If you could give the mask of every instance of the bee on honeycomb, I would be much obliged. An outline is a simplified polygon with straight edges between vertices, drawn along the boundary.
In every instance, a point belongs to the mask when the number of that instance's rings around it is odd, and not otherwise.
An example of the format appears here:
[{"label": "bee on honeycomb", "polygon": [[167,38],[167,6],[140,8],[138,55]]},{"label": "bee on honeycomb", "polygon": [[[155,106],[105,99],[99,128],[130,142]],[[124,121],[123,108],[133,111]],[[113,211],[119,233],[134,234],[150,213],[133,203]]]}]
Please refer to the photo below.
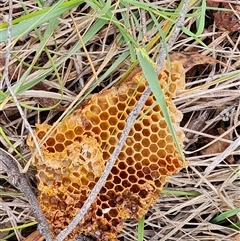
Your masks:
[{"label": "bee on honeycomb", "polygon": [[[119,86],[94,94],[81,105],[78,109],[57,125],[54,132],[46,141],[41,148],[44,159],[44,164],[36,153],[34,164],[37,169],[38,191],[38,200],[49,224],[52,236],[56,237],[59,232],[65,228],[76,215],[82,206],[101,175],[109,158],[112,153],[125,126],[127,117],[135,106],[142,94],[147,84],[140,71],[135,71]],[[123,227],[123,221],[127,219],[139,219],[146,214],[150,206],[155,203],[161,191],[169,176],[179,171],[184,165],[164,118],[160,106],[156,103],[154,95],[150,95],[133,126],[113,168],[105,184],[85,216],[66,240],[71,240],[80,233],[91,235],[99,240],[117,240],[117,236]],[[165,101],[180,144],[183,145],[184,136],[179,126],[182,116],[171,100],[176,94],[177,90],[184,88],[185,84],[183,66],[178,62],[172,62],[169,70],[166,63],[158,78],[165,95]],[[45,124],[36,124],[35,134],[39,142],[52,126]],[[31,138],[29,136],[28,141],[29,148],[33,151],[35,147]]]}]

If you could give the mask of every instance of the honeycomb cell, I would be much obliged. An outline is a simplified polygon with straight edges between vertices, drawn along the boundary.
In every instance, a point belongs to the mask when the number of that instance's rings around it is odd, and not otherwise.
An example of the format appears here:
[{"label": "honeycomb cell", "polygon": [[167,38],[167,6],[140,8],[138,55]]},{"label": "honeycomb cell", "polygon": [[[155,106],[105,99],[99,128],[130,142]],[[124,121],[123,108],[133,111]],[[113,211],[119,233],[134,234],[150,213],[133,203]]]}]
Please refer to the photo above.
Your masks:
[{"label": "honeycomb cell", "polygon": [[65,135],[66,139],[73,140],[75,136],[74,132],[71,130],[70,130],[66,132]]},{"label": "honeycomb cell", "polygon": [[117,165],[120,170],[125,170],[127,167],[126,163],[122,162],[119,162],[118,165]]},{"label": "honeycomb cell", "polygon": [[46,142],[47,145],[51,147],[53,147],[55,144],[56,143],[54,138],[52,137],[50,138],[48,138],[48,140]]},{"label": "honeycomb cell", "polygon": [[[35,158],[34,163],[37,169],[38,195],[39,204],[47,219],[53,239],[64,229],[75,216],[86,200],[102,174],[109,159],[125,127],[128,116],[140,98],[148,83],[144,78],[140,69],[136,69],[120,85],[93,95],[86,99],[81,106],[60,123],[58,123],[54,132],[40,148],[45,161],[44,165],[36,154],[33,139],[29,136],[27,142]],[[150,95],[131,129],[117,160],[99,194],[83,219],[65,240],[67,241],[74,240],[76,235],[83,233],[94,236],[98,241],[116,241],[118,232],[122,230],[124,219],[140,219],[157,200],[157,194],[161,191],[169,176],[179,171],[184,165],[179,152],[174,143],[161,110],[154,96]],[[182,147],[184,135],[179,126],[182,115],[175,106],[172,100],[177,91],[184,88],[184,70],[178,61],[165,65],[159,77],[159,82],[163,90],[167,108],[178,138],[178,142]],[[36,124],[35,134],[40,141],[51,127],[45,123],[40,125]]]},{"label": "honeycomb cell", "polygon": [[103,121],[110,119],[109,118],[109,114],[106,112],[102,112],[100,115],[100,119]]},{"label": "honeycomb cell", "polygon": [[139,185],[135,184],[130,188],[130,190],[131,192],[136,194],[137,193],[141,190],[140,189]]},{"label": "honeycomb cell", "polygon": [[109,108],[108,111],[110,115],[115,116],[118,114],[118,110],[117,107],[113,106]]},{"label": "honeycomb cell", "polygon": [[153,143],[157,143],[159,139],[158,135],[156,134],[151,134],[150,137],[151,142]]},{"label": "honeycomb cell", "polygon": [[92,113],[98,115],[96,114],[100,114],[101,110],[98,105],[92,105],[91,107],[90,105],[90,110]]},{"label": "honeycomb cell", "polygon": [[131,166],[127,168],[127,173],[130,174],[135,174],[136,172],[135,168]]},{"label": "honeycomb cell", "polygon": [[46,134],[45,131],[41,131],[37,133],[37,137],[41,140],[45,135]]},{"label": "honeycomb cell", "polygon": [[76,135],[82,135],[83,131],[82,127],[78,126],[77,125],[74,129],[75,136]]},{"label": "honeycomb cell", "polygon": [[128,179],[131,183],[137,183],[137,179],[135,175],[130,175]]},{"label": "honeycomb cell", "polygon": [[62,144],[59,143],[55,145],[55,150],[58,152],[62,152],[64,149],[65,148],[63,144]]}]

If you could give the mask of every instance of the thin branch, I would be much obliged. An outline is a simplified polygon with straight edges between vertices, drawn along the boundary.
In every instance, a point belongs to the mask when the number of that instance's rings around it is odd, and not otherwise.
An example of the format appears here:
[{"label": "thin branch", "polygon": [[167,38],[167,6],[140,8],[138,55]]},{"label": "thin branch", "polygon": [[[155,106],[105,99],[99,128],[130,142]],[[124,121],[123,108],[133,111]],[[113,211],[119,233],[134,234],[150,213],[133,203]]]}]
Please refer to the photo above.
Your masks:
[{"label": "thin branch", "polygon": [[190,2],[190,0],[183,0],[184,2],[178,19],[174,27],[173,33],[172,34],[167,44],[166,48],[166,50],[164,45],[162,45],[162,46],[157,57],[156,62],[158,67],[157,71],[158,75],[160,73],[162,68],[161,64],[165,59],[168,53],[175,43],[178,36],[184,24],[185,17],[188,11],[188,7]]},{"label": "thin branch", "polygon": [[[9,73],[8,68],[11,55],[11,47],[10,49],[11,43],[12,23],[12,13],[13,9],[12,0],[10,0],[9,3],[9,15],[8,20],[7,37],[6,50],[5,59],[5,63],[3,76],[0,83],[0,90],[3,85],[3,81],[5,80],[5,82],[9,91],[20,114],[27,130],[28,130],[32,137],[38,153],[42,162],[44,163],[44,160],[40,149],[36,138],[30,125],[26,118],[24,113],[13,90],[11,84],[9,80]],[[29,165],[30,165],[30,160],[29,162],[23,170],[20,166],[20,171],[22,172],[26,172]]]},{"label": "thin branch", "polygon": [[[65,239],[72,231],[76,226],[83,218],[94,201],[99,193],[105,182],[114,165],[125,142],[134,123],[151,92],[150,86],[147,86],[137,104],[131,112],[127,118],[126,125],[120,137],[119,141],[107,163],[102,175],[92,190],[89,196],[82,207],[79,212],[65,229],[60,232],[56,237],[55,241],[61,241]],[[183,6],[180,16],[176,24],[172,35],[168,43],[168,50],[172,47],[175,42],[178,35],[183,25],[185,16],[188,10],[189,0],[185,0]],[[158,67],[157,72],[162,69],[167,53],[162,45],[159,55],[158,62],[157,61]]]},{"label": "thin branch", "polygon": [[47,241],[51,241],[52,240],[48,226],[48,224],[43,213],[42,212],[38,204],[38,201],[25,176],[24,174],[20,173],[18,167],[14,158],[10,156],[7,152],[2,149],[0,149],[0,171],[6,173],[8,177],[8,181],[14,186],[22,192],[23,192],[28,201],[30,205],[34,215],[38,222],[38,228],[40,233],[44,236]]}]

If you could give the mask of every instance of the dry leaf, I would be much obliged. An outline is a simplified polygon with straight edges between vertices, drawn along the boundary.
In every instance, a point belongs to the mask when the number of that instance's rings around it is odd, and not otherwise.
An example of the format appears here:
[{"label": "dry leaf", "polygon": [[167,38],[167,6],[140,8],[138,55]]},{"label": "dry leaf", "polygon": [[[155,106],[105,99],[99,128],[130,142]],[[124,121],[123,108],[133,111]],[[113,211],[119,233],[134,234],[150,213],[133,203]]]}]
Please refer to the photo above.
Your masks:
[{"label": "dry leaf", "polygon": [[226,64],[213,58],[214,57],[207,56],[197,53],[186,53],[172,52],[170,55],[170,60],[173,61],[180,61],[182,64],[186,72],[193,67],[197,65],[205,64],[209,64],[212,65],[217,63],[221,63],[222,65],[226,65]]},{"label": "dry leaf", "polygon": [[226,0],[216,1],[218,0],[207,1],[207,5],[211,7],[216,7],[220,6],[221,8],[232,9],[234,10],[230,11],[215,11],[213,14],[216,26],[220,29],[223,30],[227,30],[230,32],[239,31],[240,29],[240,20],[238,16],[236,15],[240,15],[240,6],[235,4],[231,4],[231,6],[230,6],[228,1]]},{"label": "dry leaf", "polygon": [[[218,153],[222,153],[230,144],[219,140],[209,146],[200,151],[201,154],[204,155],[214,154]],[[226,158],[227,162],[231,164],[232,163],[234,162],[234,159],[232,155],[231,155]],[[223,134],[225,132],[222,128],[218,128],[217,130],[219,135]],[[228,140],[230,140],[231,137],[229,133],[222,137]]]}]

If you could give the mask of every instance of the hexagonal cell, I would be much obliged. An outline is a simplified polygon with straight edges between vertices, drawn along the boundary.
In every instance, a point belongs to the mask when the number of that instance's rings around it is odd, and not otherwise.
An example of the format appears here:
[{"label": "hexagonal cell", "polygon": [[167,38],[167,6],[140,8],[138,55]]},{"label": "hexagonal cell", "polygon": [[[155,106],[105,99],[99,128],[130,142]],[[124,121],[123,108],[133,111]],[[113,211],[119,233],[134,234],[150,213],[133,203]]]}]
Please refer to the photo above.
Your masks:
[{"label": "hexagonal cell", "polygon": [[119,101],[121,102],[125,102],[128,98],[128,96],[127,95],[123,93],[124,94],[120,94],[119,97]]},{"label": "hexagonal cell", "polygon": [[145,166],[149,166],[150,165],[150,161],[147,159],[143,159],[142,161],[142,165]]},{"label": "hexagonal cell", "polygon": [[142,143],[143,146],[145,147],[149,147],[150,143],[149,139],[147,138],[143,138]]},{"label": "hexagonal cell", "polygon": [[143,126],[145,127],[149,127],[150,126],[152,121],[149,119],[148,119],[145,117],[142,121]]},{"label": "hexagonal cell", "polygon": [[95,125],[96,126],[97,124],[98,126],[101,121],[98,116],[94,115],[90,117],[89,120],[92,124],[93,125]]},{"label": "hexagonal cell", "polygon": [[157,144],[151,144],[149,148],[152,153],[157,153],[158,149],[159,151],[159,146],[158,148]]},{"label": "hexagonal cell", "polygon": [[110,135],[109,134],[107,131],[102,131],[104,132],[101,132],[100,136],[102,141],[104,141],[108,140]]},{"label": "hexagonal cell", "polygon": [[102,202],[108,201],[109,199],[110,198],[106,195],[101,194],[99,197]]},{"label": "hexagonal cell", "polygon": [[[163,120],[159,121],[159,125],[160,125],[161,129],[166,129],[167,128],[167,124],[166,121],[163,121]],[[165,132],[166,133],[166,132]],[[166,134],[165,135],[166,135]]]},{"label": "hexagonal cell", "polygon": [[142,156],[144,157],[148,157],[150,154],[150,153],[149,149],[145,148],[141,151]]},{"label": "hexagonal cell", "polygon": [[98,102],[97,100],[98,104],[99,108],[100,107],[102,111],[105,111],[108,107],[109,105],[106,99],[106,97],[104,98],[98,98]]},{"label": "hexagonal cell", "polygon": [[121,122],[120,121],[117,125],[118,130],[120,130],[120,131],[124,129],[125,125],[125,123]]},{"label": "hexagonal cell", "polygon": [[159,139],[158,135],[156,134],[151,134],[150,137],[151,142],[153,143],[157,143]]},{"label": "hexagonal cell", "polygon": [[125,171],[121,171],[119,175],[121,178],[121,179],[125,179],[128,178],[128,173],[124,170]]},{"label": "hexagonal cell", "polygon": [[152,181],[152,176],[148,174],[148,175],[145,176],[145,179],[149,181]]},{"label": "hexagonal cell", "polygon": [[122,183],[123,187],[127,188],[132,186],[132,184],[127,180],[123,180]]},{"label": "hexagonal cell", "polygon": [[134,159],[131,157],[127,157],[126,161],[129,166],[132,166],[134,163]]},{"label": "hexagonal cell", "polygon": [[137,171],[137,175],[139,178],[143,178],[144,176],[144,175],[143,171]]},{"label": "hexagonal cell", "polygon": [[111,106],[108,110],[108,111],[111,116],[116,116],[118,114],[118,110],[116,106]]},{"label": "hexagonal cell", "polygon": [[175,169],[176,168],[172,165],[167,165],[166,170],[167,168],[168,172],[173,172]]},{"label": "hexagonal cell", "polygon": [[153,162],[157,162],[159,159],[159,157],[154,154],[152,154],[149,158],[150,161]]},{"label": "hexagonal cell", "polygon": [[[127,173],[130,174],[135,174],[136,171],[135,168],[130,166],[130,167],[127,168]],[[136,164],[135,165],[136,167]]]},{"label": "hexagonal cell", "polygon": [[73,182],[72,185],[74,188],[80,190],[80,188],[79,184]]},{"label": "hexagonal cell", "polygon": [[62,144],[59,143],[55,145],[55,150],[58,152],[62,152],[65,148],[63,144]]},{"label": "hexagonal cell", "polygon": [[68,140],[64,142],[64,146],[66,147],[72,144],[73,142]]},{"label": "hexagonal cell", "polygon": [[109,206],[112,207],[116,207],[116,205],[115,201],[111,199],[111,200],[108,201]]},{"label": "hexagonal cell", "polygon": [[109,123],[110,125],[114,125],[115,126],[118,122],[118,121],[117,117],[110,117],[109,119]]},{"label": "hexagonal cell", "polygon": [[152,171],[148,168],[150,167],[143,167],[143,169],[142,169],[145,174],[148,174]]},{"label": "hexagonal cell", "polygon": [[127,106],[135,106],[136,102],[137,101],[133,98],[130,98],[127,102]]},{"label": "hexagonal cell", "polygon": [[162,185],[163,184],[159,181],[161,180],[155,180],[154,182],[156,187],[160,188]]},{"label": "hexagonal cell", "polygon": [[86,178],[90,181],[94,181],[95,180],[95,176],[93,172],[88,172],[86,176]]},{"label": "hexagonal cell", "polygon": [[105,186],[107,189],[111,189],[115,186],[114,185],[111,181],[107,181],[105,184]]},{"label": "hexagonal cell", "polygon": [[143,157],[142,156],[140,153],[136,153],[135,155],[134,153],[134,160],[137,161],[141,161]]},{"label": "hexagonal cell", "polygon": [[75,136],[74,132],[72,130],[68,130],[65,134],[66,139],[73,140]]},{"label": "hexagonal cell", "polygon": [[137,183],[137,177],[134,175],[130,175],[128,179],[131,183]]},{"label": "hexagonal cell", "polygon": [[110,189],[107,193],[107,194],[109,197],[109,198],[113,200],[115,195],[115,192],[111,190]]},{"label": "hexagonal cell", "polygon": [[151,164],[149,167],[151,171],[159,170],[158,169],[158,165],[156,164]]},{"label": "hexagonal cell", "polygon": [[100,115],[100,119],[103,120],[108,120],[109,118],[109,114],[106,112],[102,112]]},{"label": "hexagonal cell", "polygon": [[143,128],[142,133],[145,137],[149,137],[151,134],[150,130],[148,129],[144,129]]},{"label": "hexagonal cell", "polygon": [[[142,128],[141,124],[137,123],[135,123],[133,127],[134,128],[136,132],[138,132],[142,130]],[[134,139],[135,139],[135,138],[134,137]]]},{"label": "hexagonal cell", "polygon": [[[151,123],[151,129],[152,133],[158,133],[159,129],[159,125],[155,123]],[[151,120],[151,122],[152,122],[152,121]]]},{"label": "hexagonal cell", "polygon": [[71,184],[71,180],[67,177],[64,177],[62,180],[62,184],[67,187],[68,186]]},{"label": "hexagonal cell", "polygon": [[52,137],[51,137],[47,139],[46,144],[49,146],[54,146],[55,144],[56,143],[54,138]]},{"label": "hexagonal cell", "polygon": [[[132,170],[136,171],[134,170],[136,169],[137,170],[141,170],[142,169],[142,165],[141,162],[137,162],[137,164],[136,162],[134,167],[136,168]],[[129,170],[128,173],[130,173]]]},{"label": "hexagonal cell", "polygon": [[126,154],[123,152],[121,152],[118,157],[119,160],[124,161],[126,160]]},{"label": "hexagonal cell", "polygon": [[148,193],[148,191],[147,191],[143,189],[143,191],[142,189],[139,193],[139,196],[142,198],[146,198]]},{"label": "hexagonal cell", "polygon": [[145,103],[145,106],[149,106],[148,107],[152,106],[152,105],[154,102],[151,96],[149,96]]},{"label": "hexagonal cell", "polygon": [[118,215],[118,210],[116,208],[112,208],[109,212],[109,215],[113,218],[117,217]]},{"label": "hexagonal cell", "polygon": [[172,154],[170,153],[174,153],[174,151],[175,147],[171,144],[167,144],[169,145],[166,145],[165,149],[167,153]]},{"label": "hexagonal cell", "polygon": [[142,145],[140,143],[136,143],[136,145],[135,143],[133,147],[135,151],[140,152],[142,148]]},{"label": "hexagonal cell", "polygon": [[83,177],[80,179],[81,185],[87,186],[89,184],[89,180],[85,177]]},{"label": "hexagonal cell", "polygon": [[[123,189],[122,185],[115,185],[114,191],[115,189],[116,193],[122,192],[124,188]],[[121,183],[121,180],[120,181]]]},{"label": "hexagonal cell", "polygon": [[115,166],[114,166],[111,171],[112,174],[117,175],[119,174],[119,169]]},{"label": "hexagonal cell", "polygon": [[119,162],[117,165],[120,170],[125,170],[127,167],[128,166],[124,163],[126,162]]},{"label": "hexagonal cell", "polygon": [[177,159],[172,159],[172,163],[176,169],[181,167],[181,162]]},{"label": "hexagonal cell", "polygon": [[95,134],[99,135],[101,133],[101,129],[97,126],[96,126],[92,128],[92,130]]},{"label": "hexagonal cell", "polygon": [[161,148],[165,148],[166,144],[165,140],[163,138],[162,140],[160,139],[157,143],[158,147]]},{"label": "hexagonal cell", "polygon": [[152,121],[155,122],[159,122],[160,118],[159,118],[158,114],[152,114],[151,117]]},{"label": "hexagonal cell", "polygon": [[116,144],[117,146],[118,141],[117,137],[111,136],[108,142],[110,145],[114,146],[115,149]]},{"label": "hexagonal cell", "polygon": [[132,156],[134,153],[134,151],[132,147],[128,147],[126,150],[127,157],[128,156]]},{"label": "hexagonal cell", "polygon": [[166,153],[164,149],[159,149],[157,153],[157,156],[160,158],[165,158],[166,157]]},{"label": "hexagonal cell", "polygon": [[113,181],[114,184],[120,184],[121,183],[121,179],[117,176],[114,176]]},{"label": "hexagonal cell", "polygon": [[157,163],[158,167],[164,167],[165,168],[167,164],[165,160],[163,159],[159,159]]},{"label": "hexagonal cell", "polygon": [[39,131],[37,134],[37,136],[40,140],[45,136],[46,132],[44,131]]},{"label": "hexagonal cell", "polygon": [[101,131],[106,130],[108,130],[109,126],[109,123],[107,122],[102,122],[101,124],[100,122],[100,127]]},{"label": "hexagonal cell", "polygon": [[165,138],[166,142],[169,143],[173,143],[174,142],[172,136],[171,135],[167,135]]},{"label": "hexagonal cell", "polygon": [[75,136],[76,135],[82,135],[83,131],[82,127],[78,126],[77,125],[74,129]]},{"label": "hexagonal cell", "polygon": [[98,107],[100,106],[95,105],[91,105],[90,107],[90,111],[94,114],[98,115],[101,111],[102,110]]},{"label": "hexagonal cell", "polygon": [[157,171],[152,171],[150,174],[153,180],[154,179],[158,179],[160,176],[159,172]]}]

